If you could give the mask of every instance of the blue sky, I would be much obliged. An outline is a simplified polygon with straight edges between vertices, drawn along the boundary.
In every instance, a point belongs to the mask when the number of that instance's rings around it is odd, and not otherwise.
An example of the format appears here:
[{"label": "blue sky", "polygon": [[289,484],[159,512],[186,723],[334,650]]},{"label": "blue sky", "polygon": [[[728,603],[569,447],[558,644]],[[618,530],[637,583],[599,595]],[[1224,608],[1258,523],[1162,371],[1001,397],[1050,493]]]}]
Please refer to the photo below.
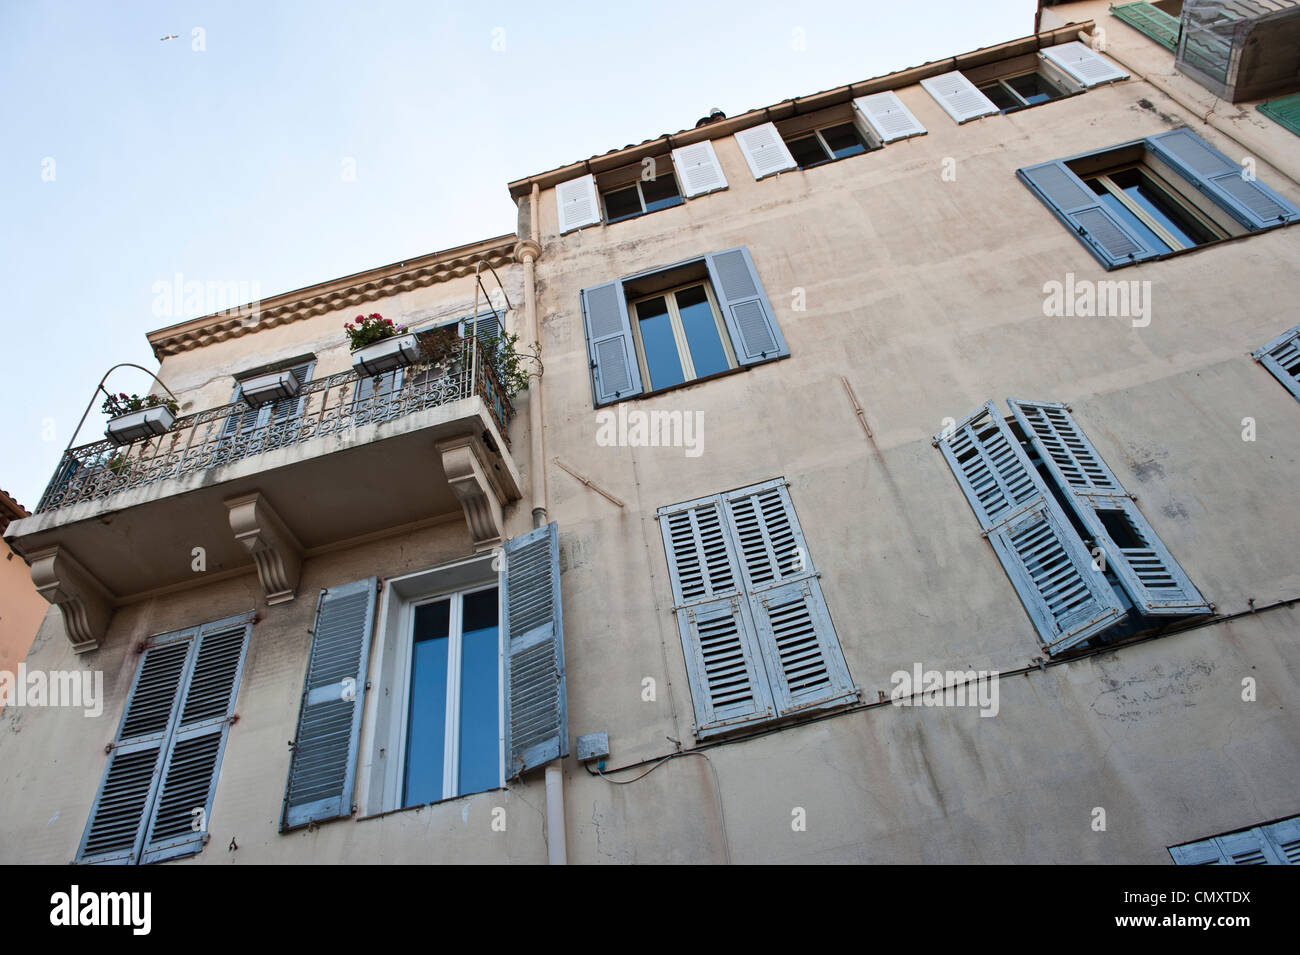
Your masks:
[{"label": "blue sky", "polygon": [[[255,283],[262,297],[513,230],[516,218],[506,182],[690,125],[716,105],[731,114],[1033,33],[1034,0],[935,0],[931,2],[678,2],[593,4],[376,2],[44,3],[0,0],[0,276],[7,299],[5,366],[0,382],[0,486],[33,508],[100,376],[117,361],[157,368],[144,334],[202,312],[155,316],[153,284],[182,273],[186,280]],[[109,379],[113,390],[146,392],[148,376],[127,368]],[[97,440],[104,420],[95,407],[76,443]]]}]

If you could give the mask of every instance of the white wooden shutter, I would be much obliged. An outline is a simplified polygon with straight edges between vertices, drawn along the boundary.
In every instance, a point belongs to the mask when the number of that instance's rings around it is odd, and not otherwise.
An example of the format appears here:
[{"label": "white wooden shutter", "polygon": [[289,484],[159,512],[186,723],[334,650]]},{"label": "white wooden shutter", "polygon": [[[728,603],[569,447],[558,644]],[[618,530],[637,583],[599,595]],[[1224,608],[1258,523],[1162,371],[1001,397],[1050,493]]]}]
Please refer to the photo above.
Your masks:
[{"label": "white wooden shutter", "polygon": [[1254,352],[1254,357],[1295,397],[1300,401],[1300,325],[1297,325]]},{"label": "white wooden shutter", "polygon": [[684,195],[688,198],[727,188],[727,183],[711,141],[706,140],[701,142],[672,150],[673,163],[680,179]]},{"label": "white wooden shutter", "polygon": [[894,92],[888,91],[856,98],[853,102],[855,109],[855,117],[860,117],[872,133],[882,144],[925,134],[926,130]]},{"label": "white wooden shutter", "polygon": [[1056,653],[1077,645],[1121,621],[1126,614],[1102,573],[1093,569],[1090,556],[1062,509],[1048,490],[994,404],[989,402],[959,423],[949,435],[936,437],[936,442],[968,500],[1049,653]]},{"label": "white wooden shutter", "polygon": [[1064,71],[1085,87],[1091,87],[1123,79],[1128,79],[1129,75],[1108,59],[1097,53],[1081,42],[1071,41],[1066,43],[1044,49],[1040,52],[1049,61]]},{"label": "white wooden shutter", "polygon": [[[1209,612],[1210,608],[1097,451],[1062,403],[1007,399],[1014,414],[1075,511],[1138,608],[1147,615],[1178,615]],[[1133,538],[1125,548],[1114,540],[1102,516],[1117,526],[1127,525]]]},{"label": "white wooden shutter", "polygon": [[706,263],[714,290],[739,364],[749,365],[789,355],[789,351],[747,248],[743,246],[706,255]]},{"label": "white wooden shutter", "polygon": [[556,196],[560,234],[601,222],[599,197],[597,193],[594,176],[589,174],[556,185]]},{"label": "white wooden shutter", "polygon": [[937,76],[922,79],[921,84],[948,114],[960,124],[983,116],[1001,112],[999,108],[994,104],[960,72],[954,71]]},{"label": "white wooden shutter", "polygon": [[638,395],[643,390],[632,334],[629,313],[621,280],[581,290],[581,299],[592,379],[594,402],[596,406]]},{"label": "white wooden shutter", "polygon": [[774,123],[769,122],[736,133],[735,137],[756,180],[761,179],[769,175],[796,168],[797,164],[785,144]]}]

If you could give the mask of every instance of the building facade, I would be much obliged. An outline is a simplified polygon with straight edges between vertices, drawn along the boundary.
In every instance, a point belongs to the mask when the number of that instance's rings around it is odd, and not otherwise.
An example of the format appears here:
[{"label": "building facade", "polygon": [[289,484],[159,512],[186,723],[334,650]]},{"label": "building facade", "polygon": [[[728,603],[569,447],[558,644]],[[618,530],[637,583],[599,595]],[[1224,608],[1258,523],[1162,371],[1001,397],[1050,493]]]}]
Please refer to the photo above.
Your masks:
[{"label": "building facade", "polygon": [[[1295,134],[1263,112],[1231,105],[1176,69],[1170,47],[1097,1],[1043,6],[1035,35],[698,126],[513,182],[519,232],[263,301],[256,315],[211,315],[149,335],[179,416],[162,435],[68,456],[35,513],[7,530],[51,606],[28,662],[49,672],[103,672],[102,716],[55,705],[4,713],[6,862],[638,862],[1145,863],[1297,860],[1300,756],[1296,469],[1300,462],[1297,328],[1300,160]],[[355,370],[340,327],[360,311],[463,342],[379,377]]]}]

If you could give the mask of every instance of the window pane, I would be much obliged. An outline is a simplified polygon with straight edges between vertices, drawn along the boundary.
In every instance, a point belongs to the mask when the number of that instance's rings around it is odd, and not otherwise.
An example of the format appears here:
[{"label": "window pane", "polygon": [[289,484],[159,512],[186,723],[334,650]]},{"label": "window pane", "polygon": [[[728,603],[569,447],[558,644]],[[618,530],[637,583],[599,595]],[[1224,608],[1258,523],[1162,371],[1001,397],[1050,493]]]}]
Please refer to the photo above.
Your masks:
[{"label": "window pane", "polygon": [[641,214],[642,210],[640,198],[637,188],[633,186],[604,194],[607,222],[615,222]]},{"label": "window pane", "polygon": [[1111,180],[1185,245],[1192,246],[1208,240],[1203,229],[1180,210],[1172,199],[1146,176],[1134,168],[1111,174]]},{"label": "window pane", "polygon": [[1027,103],[1031,105],[1057,98],[1063,95],[1062,91],[1040,74],[1036,72],[1010,78],[1006,81]]},{"label": "window pane", "polygon": [[445,751],[450,601],[445,600],[416,607],[414,614],[411,686],[407,738],[404,807],[443,799],[443,767]]},{"label": "window pane", "polygon": [[492,588],[463,597],[459,746],[459,793],[463,795],[495,788],[500,784],[499,751],[499,680],[498,591]]},{"label": "window pane", "polygon": [[700,377],[725,370],[729,367],[713,311],[703,285],[681,290],[676,293],[676,300],[696,373]]},{"label": "window pane", "polygon": [[800,168],[806,169],[830,160],[816,135],[810,135],[801,138],[788,141],[786,145]]},{"label": "window pane", "polygon": [[1169,245],[1162,240],[1136,216],[1115,196],[1109,192],[1099,179],[1094,179],[1087,182],[1097,194],[1104,205],[1131,229],[1137,233],[1155,249],[1162,252],[1171,250]]},{"label": "window pane", "polygon": [[683,203],[675,177],[670,171],[659,174],[654,181],[642,181],[641,186],[647,212],[654,211]]},{"label": "window pane", "polygon": [[665,300],[661,297],[636,303],[636,308],[646,363],[649,373],[651,390],[682,383],[685,379]]},{"label": "window pane", "polygon": [[1000,110],[1004,111],[1021,107],[1020,101],[998,82],[995,82],[979,87],[980,92],[990,99]]},{"label": "window pane", "polygon": [[865,146],[862,141],[855,126],[851,123],[846,123],[821,130],[821,134],[826,143],[830,148],[835,158],[843,158],[865,152]]}]

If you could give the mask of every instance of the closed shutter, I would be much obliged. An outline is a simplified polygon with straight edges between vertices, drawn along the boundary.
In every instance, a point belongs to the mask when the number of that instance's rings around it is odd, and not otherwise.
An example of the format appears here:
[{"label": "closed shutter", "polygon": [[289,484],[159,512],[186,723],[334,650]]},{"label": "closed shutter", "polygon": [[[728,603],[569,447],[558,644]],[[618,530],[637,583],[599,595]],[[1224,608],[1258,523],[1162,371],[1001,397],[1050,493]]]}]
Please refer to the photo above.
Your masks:
[{"label": "closed shutter", "polygon": [[1148,148],[1171,166],[1244,225],[1253,230],[1300,220],[1300,210],[1261,182],[1244,178],[1245,168],[1233,161],[1188,128],[1180,128],[1150,137],[1146,140]]},{"label": "closed shutter", "polygon": [[1169,848],[1169,852],[1176,865],[1215,865],[1230,864],[1225,857],[1214,839],[1209,839],[1204,841]]},{"label": "closed shutter", "polygon": [[774,124],[770,122],[738,132],[734,136],[756,180],[783,171],[794,169],[797,165]]},{"label": "closed shutter", "polygon": [[1300,818],[1291,818],[1268,825],[1206,839],[1196,842],[1170,848],[1172,859],[1180,865],[1300,865]]},{"label": "closed shutter", "polygon": [[1179,35],[1180,19],[1164,11],[1147,2],[1133,2],[1110,7],[1110,13],[1120,19],[1171,51],[1176,50]]},{"label": "closed shutter", "polygon": [[1147,615],[1178,615],[1209,612],[1210,608],[1063,404],[1007,399],[1012,411],[1084,525],[1138,608]]},{"label": "closed shutter", "polygon": [[291,759],[280,831],[351,814],[359,733],[375,612],[376,578],[372,577],[323,590],[319,600]]},{"label": "closed shutter", "polygon": [[1050,161],[1017,170],[1017,175],[1046,206],[1071,229],[1102,264],[1108,269],[1151,258],[1160,253],[1107,209],[1095,193],[1061,161]]},{"label": "closed shutter", "polygon": [[1300,401],[1300,325],[1298,325],[1254,352],[1254,357],[1269,370],[1290,393]]},{"label": "closed shutter", "polygon": [[478,315],[476,323],[474,316],[462,320],[460,326],[460,335],[464,338],[476,336],[480,339],[500,339],[504,333],[501,318],[491,311]]},{"label": "closed shutter", "polygon": [[922,79],[921,84],[948,114],[959,124],[984,116],[1000,112],[999,108],[982,93],[960,72],[955,71],[936,76]]},{"label": "closed shutter", "polygon": [[615,281],[582,290],[581,298],[592,376],[594,401],[597,406],[642,393],[642,384],[634,347],[626,300],[621,281]]},{"label": "closed shutter", "polygon": [[747,248],[743,246],[708,255],[706,259],[711,280],[739,364],[748,365],[788,355],[788,349]]},{"label": "closed shutter", "polygon": [[711,141],[706,140],[701,142],[672,150],[673,163],[681,181],[684,194],[688,198],[727,188],[727,183]]},{"label": "closed shutter", "polygon": [[567,705],[557,524],[553,522],[504,543],[504,564],[500,578],[505,629],[507,698],[505,708],[507,775],[510,779],[568,754]]},{"label": "closed shutter", "polygon": [[[241,415],[232,415],[227,421],[222,435],[230,435],[237,430],[244,434],[255,428],[263,427],[272,422],[282,422],[299,414],[306,399],[304,395],[280,399],[267,405],[251,409]],[[315,361],[309,361],[293,366],[288,369],[301,385],[309,380]],[[237,385],[232,402],[240,400],[242,393],[242,385]]]},{"label": "closed shutter", "polygon": [[1258,865],[1275,864],[1265,840],[1259,829],[1252,829],[1247,831],[1216,837],[1215,840],[1223,856],[1224,864],[1235,865]]},{"label": "closed shutter", "polygon": [[925,134],[926,130],[894,92],[888,91],[857,98],[853,101],[856,116],[861,117],[876,139],[885,143]]},{"label": "closed shutter", "polygon": [[560,235],[585,226],[601,223],[599,200],[593,175],[587,175],[557,184],[556,189],[559,229]]},{"label": "closed shutter", "polygon": [[1109,60],[1097,53],[1081,42],[1073,41],[1041,50],[1042,55],[1052,63],[1063,70],[1085,87],[1091,87],[1123,79],[1127,79],[1129,75]]},{"label": "closed shutter", "polygon": [[1122,620],[1125,614],[1104,576],[1092,569],[1091,557],[993,403],[988,401],[984,407],[959,423],[949,436],[935,439],[1036,628],[1046,651],[1053,654],[1077,645]]},{"label": "closed shutter", "polygon": [[1300,818],[1291,818],[1261,828],[1263,835],[1274,852],[1275,862],[1279,864],[1300,865]]}]

